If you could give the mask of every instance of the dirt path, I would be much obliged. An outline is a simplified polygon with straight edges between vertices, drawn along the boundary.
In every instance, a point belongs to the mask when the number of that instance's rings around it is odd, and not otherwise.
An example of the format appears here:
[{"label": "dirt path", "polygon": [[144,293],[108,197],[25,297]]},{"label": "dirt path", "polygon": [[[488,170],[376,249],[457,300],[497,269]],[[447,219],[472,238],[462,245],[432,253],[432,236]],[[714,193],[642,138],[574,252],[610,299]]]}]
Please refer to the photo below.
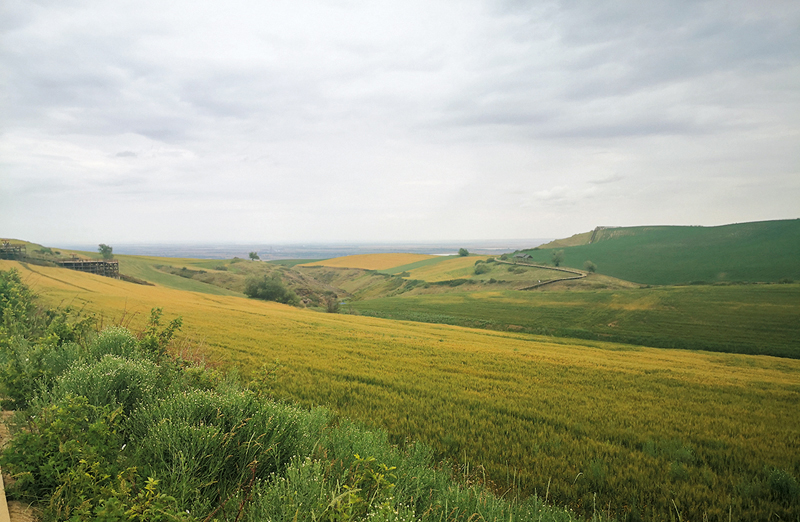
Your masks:
[{"label": "dirt path", "polygon": [[542,265],[531,264],[520,262],[512,262],[496,259],[497,262],[510,265],[544,269],[574,274],[572,277],[566,277],[544,281],[521,289],[522,291],[535,289],[547,285],[559,282],[580,279],[587,277],[587,274],[578,270],[554,267]]},{"label": "dirt path", "polygon": [[[5,492],[3,486],[9,483],[10,479],[4,472],[0,477],[0,522],[33,522],[36,520],[30,507],[20,502],[14,501],[6,502]],[[8,428],[6,422],[14,412],[1,411],[0,414],[0,448],[2,448],[10,438]]]}]

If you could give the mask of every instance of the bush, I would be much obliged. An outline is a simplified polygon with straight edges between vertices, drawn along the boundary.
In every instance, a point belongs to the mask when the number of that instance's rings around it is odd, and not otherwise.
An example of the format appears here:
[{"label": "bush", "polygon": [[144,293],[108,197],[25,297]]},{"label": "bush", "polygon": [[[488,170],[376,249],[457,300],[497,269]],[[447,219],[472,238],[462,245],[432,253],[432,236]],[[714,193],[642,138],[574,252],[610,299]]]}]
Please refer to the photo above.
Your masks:
[{"label": "bush", "polygon": [[252,394],[234,389],[218,391],[190,391],[174,395],[152,407],[138,409],[132,415],[129,423],[131,440],[136,442],[136,456],[147,475],[161,478],[165,493],[175,497],[182,506],[187,506],[193,512],[207,512],[225,500],[252,477],[262,480],[284,468],[295,454],[309,454],[317,437],[312,436],[327,420],[326,415],[304,413],[290,406],[260,401]]},{"label": "bush", "polygon": [[130,331],[125,328],[112,326],[105,329],[97,335],[97,337],[88,345],[88,354],[96,360],[99,360],[107,355],[111,355],[133,359],[141,356],[138,340]]},{"label": "bush", "polygon": [[82,360],[85,356],[85,351],[78,344],[70,343],[60,346],[44,345],[38,344],[32,345],[27,339],[17,339],[13,344],[0,352],[0,394],[4,396],[2,407],[12,409],[25,409],[38,391],[49,391],[57,377],[63,373],[74,362]]},{"label": "bush", "polygon": [[475,266],[474,268],[474,272],[477,276],[478,275],[490,272],[491,271],[491,267],[484,263],[480,264]]},{"label": "bush", "polygon": [[589,260],[585,261],[583,266],[585,271],[592,273],[596,272],[597,266],[596,268],[596,264]]},{"label": "bush", "polygon": [[107,355],[98,362],[75,365],[58,379],[53,389],[53,396],[58,398],[70,395],[86,397],[90,405],[99,406],[121,407],[127,416],[142,402],[151,402],[157,397],[164,395],[169,385],[168,376],[162,374],[158,366],[152,362],[146,360],[140,361],[129,360],[112,355]]},{"label": "bush", "polygon": [[105,406],[92,406],[85,397],[68,395],[40,409],[31,418],[29,431],[18,433],[0,457],[0,466],[17,478],[12,490],[18,497],[30,501],[42,500],[51,496],[66,479],[66,475],[82,461],[99,466],[105,474],[114,475],[118,472],[117,459],[122,442],[120,432],[121,410]]},{"label": "bush", "polygon": [[269,278],[265,275],[261,277],[255,276],[251,276],[246,279],[244,292],[248,297],[287,304],[295,305],[299,303],[299,299],[295,293],[285,287],[278,276]]},{"label": "bush", "polygon": [[462,257],[465,257],[469,255],[469,251],[468,250],[464,248],[460,248],[458,252],[458,255]]}]

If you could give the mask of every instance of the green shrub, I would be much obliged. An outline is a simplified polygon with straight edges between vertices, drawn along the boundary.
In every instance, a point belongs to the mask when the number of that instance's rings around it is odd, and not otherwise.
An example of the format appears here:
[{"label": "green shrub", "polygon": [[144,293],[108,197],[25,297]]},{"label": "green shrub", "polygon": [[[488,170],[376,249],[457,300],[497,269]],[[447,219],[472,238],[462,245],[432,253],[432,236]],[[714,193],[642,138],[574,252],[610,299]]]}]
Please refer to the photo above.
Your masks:
[{"label": "green shrub", "polygon": [[88,352],[94,359],[99,360],[107,355],[111,355],[128,358],[140,358],[143,354],[139,348],[139,344],[136,338],[127,328],[113,326],[105,329],[97,335],[93,341],[88,345]]},{"label": "green shrub", "polygon": [[33,293],[27,286],[23,284],[18,272],[14,269],[7,271],[0,271],[0,349],[8,346],[13,336],[24,336],[28,334],[34,325],[36,310],[33,300]]},{"label": "green shrub", "polygon": [[476,265],[474,268],[474,273],[477,275],[488,273],[491,269],[491,267],[484,263],[483,263]]},{"label": "green shrub", "polygon": [[214,392],[194,390],[174,395],[151,407],[138,409],[132,414],[129,425],[131,440],[135,442],[137,458],[146,474],[161,479],[165,492],[196,513],[207,512],[234,492],[252,477],[262,480],[283,469],[294,455],[310,452],[315,439],[312,435],[328,420],[325,415],[303,413],[292,407],[270,402],[260,402],[250,393],[232,389]]},{"label": "green shrub", "polygon": [[139,348],[145,353],[157,360],[161,360],[166,354],[167,348],[173,337],[182,328],[182,317],[175,318],[162,328],[161,325],[161,318],[164,311],[160,308],[152,308],[151,314],[148,324],[139,341]]},{"label": "green shrub", "polygon": [[0,393],[4,398],[1,403],[4,408],[15,409],[25,409],[37,393],[49,390],[57,377],[63,373],[74,362],[82,360],[85,356],[85,350],[75,343],[69,343],[62,346],[31,344],[28,340],[19,338],[0,352]]},{"label": "green shrub", "polygon": [[92,406],[85,397],[69,395],[37,410],[30,420],[29,430],[17,433],[0,457],[0,465],[17,479],[11,491],[18,497],[30,501],[39,501],[49,498],[63,483],[67,474],[83,461],[92,465],[97,464],[104,474],[114,475],[119,471],[117,463],[120,450],[123,444],[119,426],[122,420],[121,409],[115,409],[108,406]]},{"label": "green shrub", "polygon": [[268,278],[265,274],[263,277],[254,276],[250,276],[246,279],[244,292],[248,297],[287,304],[295,305],[299,303],[299,299],[295,293],[285,287],[278,276]]},{"label": "green shrub", "polygon": [[151,402],[166,393],[169,387],[170,375],[164,375],[157,365],[147,360],[135,361],[107,354],[98,362],[75,365],[58,379],[53,389],[53,396],[57,398],[69,395],[73,395],[86,397],[91,405],[102,406],[120,407],[127,416],[141,403]]}]

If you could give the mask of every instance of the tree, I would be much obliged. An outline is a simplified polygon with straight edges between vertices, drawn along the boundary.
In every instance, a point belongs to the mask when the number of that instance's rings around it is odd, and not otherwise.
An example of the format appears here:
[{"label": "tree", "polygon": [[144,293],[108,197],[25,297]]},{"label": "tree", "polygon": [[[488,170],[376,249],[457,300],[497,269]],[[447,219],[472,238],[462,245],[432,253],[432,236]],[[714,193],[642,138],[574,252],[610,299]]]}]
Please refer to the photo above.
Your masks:
[{"label": "tree", "polygon": [[113,256],[112,252],[113,248],[111,246],[104,244],[100,244],[98,250],[98,252],[102,255],[103,259],[111,259]]},{"label": "tree", "polygon": [[584,265],[583,266],[585,270],[591,273],[592,273],[596,272],[597,267],[596,266],[592,261],[588,260],[584,263]]},{"label": "tree", "polygon": [[259,260],[260,258],[257,252],[250,252],[249,255],[250,259],[254,261],[255,260]]},{"label": "tree", "polygon": [[458,252],[458,255],[464,257],[468,256],[469,254],[468,250],[464,248],[460,248]]},{"label": "tree", "polygon": [[563,249],[558,251],[554,251],[552,255],[552,262],[554,266],[558,267],[564,260],[564,253]]}]

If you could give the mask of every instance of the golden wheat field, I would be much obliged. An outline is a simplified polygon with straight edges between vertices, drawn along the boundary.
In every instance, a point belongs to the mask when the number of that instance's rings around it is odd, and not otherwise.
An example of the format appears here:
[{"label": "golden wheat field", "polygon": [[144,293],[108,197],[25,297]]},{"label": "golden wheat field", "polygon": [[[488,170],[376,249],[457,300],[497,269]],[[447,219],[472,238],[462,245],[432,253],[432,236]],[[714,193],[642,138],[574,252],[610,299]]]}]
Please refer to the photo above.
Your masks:
[{"label": "golden wheat field", "polygon": [[[183,316],[183,337],[203,344],[212,356],[252,377],[262,365],[280,361],[276,380],[262,383],[272,395],[306,405],[323,404],[346,416],[387,429],[393,440],[423,439],[441,454],[481,466],[500,491],[510,483],[529,493],[535,492],[589,515],[599,507],[612,514],[667,520],[674,503],[687,520],[726,519],[730,511],[738,519],[757,520],[765,510],[775,510],[768,495],[758,493],[771,469],[797,474],[800,468],[800,361],[768,357],[642,348],[632,346],[321,313],[231,296],[219,296],[139,285],[72,271],[0,261],[0,270],[17,268],[25,281],[49,304],[82,307],[101,316],[104,324],[129,323],[134,330],[142,327],[151,307],[163,307],[166,319]],[[789,504],[780,512],[790,516],[798,506]]]},{"label": "golden wheat field", "polygon": [[389,253],[382,254],[364,254],[347,256],[305,264],[300,266],[320,266],[344,268],[355,268],[369,270],[384,270],[429,259],[435,259],[436,256],[421,254]]}]

